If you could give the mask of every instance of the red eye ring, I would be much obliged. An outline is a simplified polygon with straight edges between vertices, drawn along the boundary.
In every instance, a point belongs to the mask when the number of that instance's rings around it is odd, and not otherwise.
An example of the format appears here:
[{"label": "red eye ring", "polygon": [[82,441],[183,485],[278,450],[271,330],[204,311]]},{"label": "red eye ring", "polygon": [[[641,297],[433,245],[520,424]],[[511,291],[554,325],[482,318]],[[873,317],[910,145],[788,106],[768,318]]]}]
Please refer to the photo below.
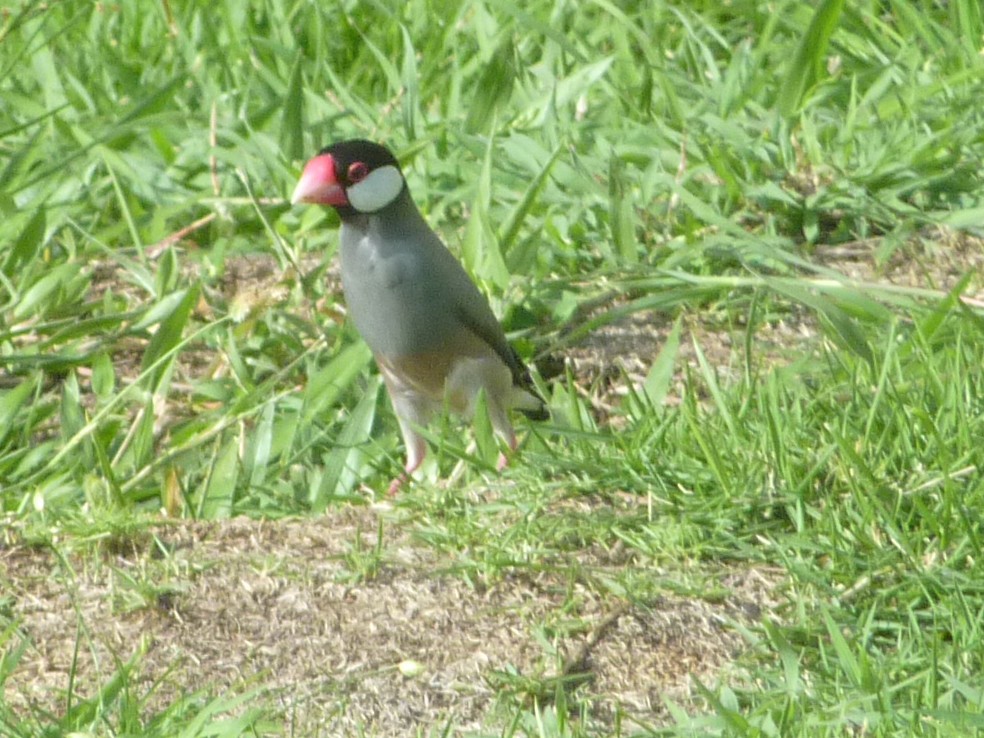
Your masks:
[{"label": "red eye ring", "polygon": [[369,172],[369,167],[362,161],[352,163],[347,170],[347,178],[350,184],[354,184],[359,182],[367,176]]}]

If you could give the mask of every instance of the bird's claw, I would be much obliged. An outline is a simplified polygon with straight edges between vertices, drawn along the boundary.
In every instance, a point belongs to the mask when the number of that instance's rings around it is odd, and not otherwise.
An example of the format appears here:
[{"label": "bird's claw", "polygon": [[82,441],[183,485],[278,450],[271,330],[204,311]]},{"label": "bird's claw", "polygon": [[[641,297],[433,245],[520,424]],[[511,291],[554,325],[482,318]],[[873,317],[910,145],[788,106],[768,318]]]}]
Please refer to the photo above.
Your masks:
[{"label": "bird's claw", "polygon": [[392,497],[396,495],[404,484],[408,481],[409,477],[408,473],[402,473],[391,481],[387,491],[387,496]]},{"label": "bird's claw", "polygon": [[501,472],[508,466],[509,462],[509,458],[504,452],[500,452],[498,456],[496,467],[497,471]]}]

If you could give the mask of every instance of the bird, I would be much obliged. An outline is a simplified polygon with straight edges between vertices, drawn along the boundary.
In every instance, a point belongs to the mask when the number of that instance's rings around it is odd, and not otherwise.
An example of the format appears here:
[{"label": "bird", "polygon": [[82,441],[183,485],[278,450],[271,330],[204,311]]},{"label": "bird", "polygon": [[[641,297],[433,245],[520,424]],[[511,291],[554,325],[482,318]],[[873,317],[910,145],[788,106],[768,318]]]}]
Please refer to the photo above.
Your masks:
[{"label": "bird", "polygon": [[[406,448],[406,461],[402,472],[391,483],[387,493],[394,496],[420,466],[427,453],[427,441],[420,431],[444,405],[469,420],[473,415],[478,396],[483,390],[493,430],[514,453],[518,444],[509,413],[513,408],[538,421],[550,417],[545,403],[533,384],[529,369],[508,342],[502,328],[485,297],[456,258],[427,223],[413,200],[398,160],[386,146],[364,139],[348,139],[329,145],[306,163],[291,197],[291,204],[313,204],[332,207],[339,214],[341,278],[348,314],[373,355],[385,383]],[[508,463],[508,457],[500,452],[497,467],[500,472]]]}]

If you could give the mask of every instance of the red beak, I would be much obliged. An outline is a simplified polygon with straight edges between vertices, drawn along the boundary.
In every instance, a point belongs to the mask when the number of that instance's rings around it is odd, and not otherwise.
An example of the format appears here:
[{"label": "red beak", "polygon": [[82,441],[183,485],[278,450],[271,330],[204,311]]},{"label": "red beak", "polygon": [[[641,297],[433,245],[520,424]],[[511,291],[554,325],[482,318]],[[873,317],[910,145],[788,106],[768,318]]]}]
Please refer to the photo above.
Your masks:
[{"label": "red beak", "polygon": [[330,154],[322,154],[313,158],[307,163],[291,197],[291,204],[303,203],[336,206],[345,206],[349,204],[348,199],[343,188],[337,180],[334,160]]}]

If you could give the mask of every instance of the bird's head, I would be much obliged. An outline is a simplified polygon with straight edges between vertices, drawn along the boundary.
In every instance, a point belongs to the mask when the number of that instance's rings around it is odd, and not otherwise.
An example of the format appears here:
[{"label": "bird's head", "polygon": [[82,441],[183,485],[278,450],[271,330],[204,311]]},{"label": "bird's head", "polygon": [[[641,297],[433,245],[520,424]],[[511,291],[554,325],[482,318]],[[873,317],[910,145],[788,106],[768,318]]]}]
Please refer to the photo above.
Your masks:
[{"label": "bird's head", "polygon": [[291,204],[304,203],[330,205],[343,213],[348,210],[366,214],[378,212],[394,201],[405,189],[405,181],[396,158],[387,148],[366,140],[353,139],[336,143],[324,149],[307,163],[291,197]]}]

